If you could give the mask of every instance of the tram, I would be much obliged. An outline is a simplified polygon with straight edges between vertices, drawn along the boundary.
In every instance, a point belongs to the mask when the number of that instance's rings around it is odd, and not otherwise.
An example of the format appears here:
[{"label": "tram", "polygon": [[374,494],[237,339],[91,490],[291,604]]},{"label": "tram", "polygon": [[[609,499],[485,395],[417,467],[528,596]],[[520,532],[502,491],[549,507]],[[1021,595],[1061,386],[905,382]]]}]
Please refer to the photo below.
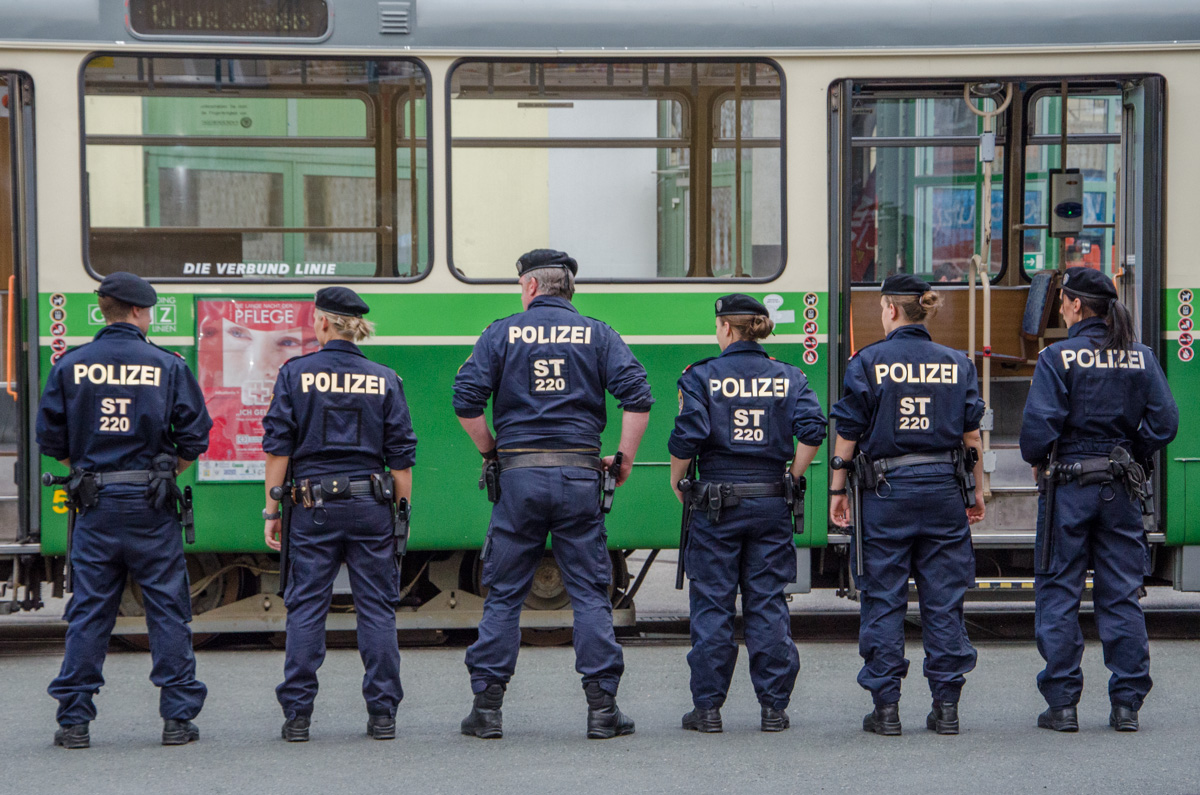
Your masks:
[{"label": "tram", "polygon": [[[871,0],[717,4],[698,0],[616,5],[530,0],[67,0],[0,8],[0,304],[6,391],[0,402],[0,453],[16,484],[0,495],[0,610],[38,609],[44,581],[61,593],[66,536],[65,494],[40,487],[41,473],[61,470],[32,444],[36,401],[47,372],[67,347],[87,342],[102,323],[93,291],[104,274],[127,269],[151,279],[160,293],[150,339],[184,357],[199,377],[215,422],[211,451],[181,478],[195,490],[196,544],[187,547],[197,633],[282,629],[277,560],[263,545],[261,422],[279,364],[312,348],[310,295],[321,286],[345,282],[368,297],[379,330],[364,351],[401,373],[420,442],[399,626],[409,629],[473,628],[483,606],[478,557],[490,506],[478,491],[479,457],[450,411],[452,376],[487,323],[519,310],[514,259],[532,247],[564,248],[580,262],[578,308],[616,327],[646,366],[658,402],[633,473],[608,520],[616,622],[629,626],[643,572],[628,571],[629,551],[677,547],[679,514],[666,480],[677,376],[684,366],[715,351],[710,310],[715,296],[739,290],[764,300],[777,324],[767,350],[801,367],[828,409],[850,355],[878,338],[877,284],[901,270],[938,283],[945,306],[931,328],[934,339],[975,355],[988,408],[984,429],[988,520],[973,528],[980,590],[1031,588],[1037,491],[1015,445],[1037,350],[1066,333],[1054,311],[1056,280],[1064,266],[1081,263],[1113,275],[1145,341],[1158,352],[1184,415],[1179,437],[1155,463],[1158,517],[1150,532],[1149,582],[1200,591],[1200,410],[1185,397],[1200,385],[1200,363],[1193,362],[1193,293],[1200,285],[1190,218],[1200,207],[1200,151],[1187,143],[1200,120],[1200,8],[1177,0],[1066,0],[1027,11],[980,0],[916,4]],[[853,594],[846,537],[826,521],[827,453],[810,469],[805,519],[795,538],[800,591],[831,587]],[[569,602],[551,556],[546,556],[521,621],[531,633],[570,626]],[[137,590],[128,590],[117,632],[144,633]],[[330,628],[349,627],[353,615],[333,615]]]}]

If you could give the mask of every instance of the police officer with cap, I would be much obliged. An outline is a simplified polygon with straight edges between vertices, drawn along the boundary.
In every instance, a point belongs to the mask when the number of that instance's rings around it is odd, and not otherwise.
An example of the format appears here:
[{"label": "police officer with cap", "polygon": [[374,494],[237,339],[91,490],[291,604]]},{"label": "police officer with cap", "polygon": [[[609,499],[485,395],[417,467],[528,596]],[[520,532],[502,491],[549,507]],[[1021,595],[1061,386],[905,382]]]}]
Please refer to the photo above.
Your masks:
[{"label": "police officer with cap", "polygon": [[[343,563],[348,569],[355,608],[358,646],[365,670],[363,693],[368,712],[367,735],[380,741],[395,738],[397,708],[402,698],[395,613],[400,601],[397,521],[405,521],[411,490],[416,441],[400,377],[390,368],[368,360],[356,344],[373,334],[373,325],[364,318],[370,307],[353,291],[344,287],[326,287],[315,294],[314,328],[321,350],[289,360],[281,367],[264,425],[263,449],[267,455],[266,474],[265,539],[272,549],[281,550],[281,531],[289,534],[285,604],[287,609],[285,679],[275,690],[285,716],[281,737],[290,742],[307,742],[318,683],[316,674],[326,655],[326,620],[335,579]],[[295,502],[290,528],[282,528],[278,501],[271,496],[272,487],[290,488]]]},{"label": "police officer with cap", "polygon": [[103,684],[102,666],[128,576],[140,586],[153,662],[150,680],[159,687],[163,745],[182,745],[200,738],[192,719],[200,712],[208,689],[196,677],[190,625],[191,606],[175,480],[207,447],[211,423],[199,385],[182,358],[149,342],[146,336],[158,295],[150,284],[132,273],[118,272],[105,277],[97,291],[99,308],[106,322],[93,341],[67,352],[49,373],[38,411],[36,430],[40,451],[72,469],[67,489],[77,511],[69,557],[73,572],[73,593],[66,612],[68,627],[63,665],[47,692],[59,701],[55,744],[68,748],[89,747],[89,723],[97,714],[92,700]]},{"label": "police officer with cap", "polygon": [[[775,732],[789,728],[788,705],[800,665],[783,588],[797,579],[792,500],[803,500],[802,477],[826,435],[826,421],[816,396],[800,369],[769,357],[758,341],[772,333],[773,323],[764,304],[749,296],[735,293],[716,300],[716,337],[722,353],[689,366],[678,381],[680,409],[669,443],[672,485],[679,500],[693,503],[686,549],[681,550],[690,579],[691,651],[688,656],[694,709],[682,718],[683,729],[705,732],[722,732],[721,707],[726,698],[738,655],[734,632],[737,593],[740,589],[751,677],[761,708],[761,730]],[[698,455],[700,480],[693,484],[685,479]],[[680,492],[681,480],[689,493]]]},{"label": "police officer with cap", "polygon": [[1147,476],[1149,459],[1177,435],[1178,411],[1161,368],[1150,348],[1136,341],[1132,320],[1109,277],[1085,266],[1065,270],[1060,308],[1069,336],[1045,348],[1039,355],[1023,416],[1020,443],[1023,459],[1037,467],[1040,488],[1038,538],[1035,560],[1036,636],[1046,666],[1036,680],[1049,708],[1038,717],[1038,727],[1069,732],[1078,731],[1077,709],[1084,681],[1080,665],[1084,647],[1078,613],[1088,567],[1094,568],[1093,600],[1096,624],[1109,670],[1110,725],[1118,731],[1138,731],[1138,712],[1151,686],[1147,632],[1139,597],[1148,550],[1141,516],[1154,514]]},{"label": "police officer with cap", "polygon": [[[571,304],[578,263],[562,251],[539,249],[523,255],[517,263],[523,312],[495,321],[485,329],[455,379],[453,405],[458,418],[484,458],[485,474],[495,482],[488,496],[495,502],[483,555],[483,583],[489,588],[477,640],[465,654],[475,698],[473,710],[461,725],[463,734],[484,738],[501,738],[503,693],[514,671],[520,642],[519,616],[545,549],[547,533],[574,611],[574,645],[588,705],[587,736],[595,740],[634,733],[634,723],[617,708],[615,698],[624,666],[622,652],[615,638],[609,593],[612,571],[600,503],[603,470],[612,468],[615,456],[600,458],[600,435],[606,424],[605,391],[615,396],[623,413],[616,485],[626,482],[646,426],[653,401],[645,370],[613,328],[580,314]],[[483,412],[491,398],[494,436]]]},{"label": "police officer with cap", "polygon": [[969,525],[984,519],[981,465],[977,462],[967,475],[968,448],[981,449],[979,426],[985,407],[979,396],[975,365],[962,353],[933,342],[924,322],[936,312],[940,298],[928,283],[912,274],[896,274],[883,281],[880,303],[885,339],[860,350],[848,363],[842,399],[830,410],[836,424],[835,468],[858,454],[855,465],[863,515],[852,517],[846,488],[847,470],[839,467],[832,473],[830,513],[834,525],[849,527],[853,518],[862,547],[863,571],[856,584],[860,593],[860,653],[865,661],[857,681],[872,694],[875,709],[864,718],[863,730],[885,735],[902,734],[897,701],[910,662],[904,657],[904,631],[910,573],[917,584],[926,660],[923,668],[932,692],[933,706],[925,725],[939,734],[958,734],[958,700],[967,673],[975,667],[977,655],[967,636],[963,615],[964,594],[974,584],[975,568]]}]

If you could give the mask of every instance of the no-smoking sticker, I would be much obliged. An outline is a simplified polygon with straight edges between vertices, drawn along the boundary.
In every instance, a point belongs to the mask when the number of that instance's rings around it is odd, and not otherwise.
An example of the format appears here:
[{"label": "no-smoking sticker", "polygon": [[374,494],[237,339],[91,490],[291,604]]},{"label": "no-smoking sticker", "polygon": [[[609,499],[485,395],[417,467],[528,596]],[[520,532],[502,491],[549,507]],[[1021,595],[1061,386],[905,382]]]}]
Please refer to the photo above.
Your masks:
[{"label": "no-smoking sticker", "polygon": [[1190,346],[1193,341],[1193,336],[1189,333],[1180,333],[1179,340],[1180,345],[1185,346]]},{"label": "no-smoking sticker", "polygon": [[805,337],[803,343],[806,349],[811,350],[817,349],[818,343],[818,339],[814,336],[810,335]]},{"label": "no-smoking sticker", "polygon": [[1179,359],[1183,362],[1190,362],[1194,355],[1194,350],[1190,347],[1180,347],[1178,354]]},{"label": "no-smoking sticker", "polygon": [[809,349],[804,351],[803,358],[804,363],[808,365],[815,365],[818,360],[818,354],[816,350]]},{"label": "no-smoking sticker", "polygon": [[816,334],[818,330],[818,326],[816,322],[809,320],[804,325],[804,333],[807,335],[812,335]]},{"label": "no-smoking sticker", "polygon": [[51,340],[50,348],[56,353],[61,353],[66,350],[67,346],[65,339],[60,338],[56,338]]}]

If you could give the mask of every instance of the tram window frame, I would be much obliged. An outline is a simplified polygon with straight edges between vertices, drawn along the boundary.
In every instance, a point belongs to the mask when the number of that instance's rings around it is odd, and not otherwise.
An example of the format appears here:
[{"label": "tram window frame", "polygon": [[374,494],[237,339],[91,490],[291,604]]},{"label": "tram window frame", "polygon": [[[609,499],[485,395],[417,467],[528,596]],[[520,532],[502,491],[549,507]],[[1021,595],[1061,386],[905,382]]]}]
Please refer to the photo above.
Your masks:
[{"label": "tram window frame", "polygon": [[[994,285],[1002,283],[1008,273],[1008,241],[1004,231],[1008,226],[1008,197],[1011,186],[1011,150],[1015,137],[1011,132],[1011,107],[996,117],[996,148],[1004,165],[998,174],[993,174],[993,192],[998,186],[1001,192],[1001,217],[993,219],[993,226],[999,226],[1000,257],[991,259],[1001,266],[989,280]],[[963,82],[917,83],[854,79],[855,92],[849,101],[851,105],[858,99],[885,100],[955,99],[963,103]],[[974,147],[978,149],[979,135],[928,135],[880,136],[891,143],[883,147],[871,145],[872,136],[854,136],[852,112],[841,122],[848,127],[845,137],[850,149],[842,156],[850,158],[860,149],[900,148],[906,149],[967,148],[969,139],[975,139]],[[852,165],[847,165],[845,183],[838,189],[852,195],[854,188]],[[883,280],[851,280],[851,288],[879,287]],[[934,287],[967,287],[968,281],[964,279],[944,282],[929,281]],[[979,222],[977,214],[972,233],[978,238]],[[853,224],[852,213],[842,223]],[[902,138],[913,142],[901,144],[894,142]],[[844,81],[838,80],[831,85],[838,85]],[[998,239],[993,234],[993,246]]]},{"label": "tram window frame", "polygon": [[[473,56],[456,59],[447,70],[444,95],[447,258],[450,271],[457,279],[468,284],[517,284],[515,260],[522,252],[513,252],[513,277],[486,277],[470,276],[456,265],[454,257],[454,226],[453,171],[454,132],[452,122],[454,95],[454,74],[462,66],[470,64],[520,64],[532,67],[543,65],[645,65],[740,64],[754,67],[768,66],[778,77],[780,182],[779,209],[780,213],[779,264],[774,273],[762,276],[725,276],[577,277],[576,282],[582,284],[765,284],[778,280],[786,271],[788,261],[787,162],[787,87],[785,70],[775,59],[766,57],[662,57],[626,58],[573,57],[559,58],[486,57]],[[685,127],[689,131],[696,121],[686,102],[682,102]],[[693,226],[689,219],[685,243],[689,252],[695,249]],[[690,85],[689,80],[680,80],[674,95],[686,98]],[[719,119],[719,107],[725,92],[713,93],[713,109]],[[693,155],[689,154],[688,180],[692,178]],[[684,262],[685,268],[691,268],[691,255]],[[622,137],[612,137],[607,140],[620,141]],[[711,215],[711,200],[706,210]],[[691,153],[690,141],[685,148]],[[709,154],[716,148],[709,146]]]},{"label": "tram window frame", "polygon": [[[86,103],[91,96],[145,97],[147,93],[123,93],[119,91],[88,91],[87,72],[89,65],[99,58],[192,61],[258,61],[310,63],[322,62],[367,63],[402,63],[412,66],[419,76],[417,99],[424,100],[425,135],[420,150],[425,152],[426,174],[423,200],[424,221],[417,233],[427,241],[426,255],[415,275],[402,275],[399,257],[399,225],[384,218],[373,228],[364,228],[361,234],[375,234],[377,247],[388,233],[396,236],[391,249],[396,252],[391,262],[374,261],[377,274],[382,270],[384,275],[273,275],[211,276],[207,275],[143,276],[150,282],[168,284],[269,284],[273,285],[347,283],[364,284],[413,283],[430,276],[436,259],[434,228],[434,181],[432,172],[434,127],[430,100],[433,89],[432,74],[422,59],[408,56],[370,57],[317,54],[307,57],[293,54],[229,53],[198,52],[192,53],[94,51],[83,56],[78,72],[82,250],[84,270],[98,282],[105,277],[92,263],[90,189],[87,161]],[[395,103],[386,108],[366,103],[366,135],[361,138],[341,136],[322,136],[333,142],[334,148],[370,148],[373,152],[373,179],[378,183],[381,153],[390,148],[392,153],[388,162],[395,163],[396,152],[406,141],[402,127],[387,141],[382,140],[375,129],[375,113],[390,114],[406,99],[406,94],[398,91]],[[320,92],[306,93],[299,89],[278,92],[247,89],[239,92],[237,96],[275,97],[280,99],[319,98]],[[196,88],[184,89],[176,87],[163,90],[163,96],[181,97],[206,96],[206,84],[197,83]],[[370,98],[370,91],[347,88],[329,98]],[[304,226],[277,233],[283,235],[322,234],[325,228]],[[246,136],[244,147],[258,146],[269,152],[274,147],[254,143],[255,138]],[[391,176],[390,183],[393,195],[399,190],[399,173]],[[230,234],[253,233],[253,228],[229,227]],[[377,183],[374,190],[377,203],[385,192]],[[220,138],[216,136],[171,136],[182,138]],[[346,146],[347,141],[361,141],[361,146]]]},{"label": "tram window frame", "polygon": [[[1031,180],[1028,165],[1030,149],[1043,146],[1058,148],[1061,140],[1061,132],[1039,134],[1034,129],[1037,103],[1044,99],[1060,99],[1062,82],[1039,81],[1031,84],[1024,95],[1022,113],[1023,124],[1020,133],[1023,172],[1020,176],[1023,207],[1027,197]],[[1068,104],[1072,98],[1087,98],[1122,97],[1122,87],[1119,81],[1097,79],[1084,81],[1068,80]],[[1123,123],[1118,115],[1116,133],[1071,133],[1068,128],[1068,150],[1072,144],[1116,146],[1116,160],[1121,160]],[[1027,269],[1024,264],[1024,241],[1027,232],[1045,232],[1048,250],[1051,245],[1058,246],[1048,235],[1049,224],[1027,225],[1022,223],[1020,233],[1022,244],[1020,274],[1022,282],[1028,283],[1034,274],[1051,268]],[[1115,204],[1107,210],[1113,214],[1113,223],[1098,225],[1085,224],[1084,229],[1098,229],[1110,233],[1113,241],[1111,245],[1115,248],[1118,228],[1122,222]],[[1114,203],[1121,190],[1119,178],[1114,184]],[[1047,186],[1045,199],[1050,198]],[[1115,263],[1109,262],[1110,269]]]}]

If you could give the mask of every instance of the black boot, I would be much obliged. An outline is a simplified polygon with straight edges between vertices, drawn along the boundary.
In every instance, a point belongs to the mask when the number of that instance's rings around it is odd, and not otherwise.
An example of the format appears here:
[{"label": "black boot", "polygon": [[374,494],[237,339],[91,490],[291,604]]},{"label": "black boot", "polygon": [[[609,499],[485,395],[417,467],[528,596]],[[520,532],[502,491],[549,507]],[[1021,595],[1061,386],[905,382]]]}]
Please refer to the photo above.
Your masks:
[{"label": "black boot", "polygon": [[396,723],[395,718],[385,715],[369,715],[367,727],[367,735],[377,740],[391,740],[395,738],[396,734]]},{"label": "black boot", "polygon": [[65,725],[56,730],[54,737],[54,745],[70,749],[81,749],[90,747],[89,723]]},{"label": "black boot", "polygon": [[282,727],[281,732],[282,739],[288,742],[309,742],[310,717],[306,715],[300,715],[294,718],[286,720]]},{"label": "black boot", "polygon": [[189,720],[182,720],[166,719],[163,726],[161,743],[165,746],[185,745],[199,740],[200,734],[198,727]]},{"label": "black boot", "polygon": [[898,703],[877,704],[873,711],[865,716],[863,720],[863,731],[889,736],[897,736],[902,734],[902,728],[898,713]]},{"label": "black boot", "polygon": [[461,722],[461,734],[484,739],[498,739],[503,736],[501,707],[504,695],[504,684],[492,683],[483,691],[475,694],[472,712]]},{"label": "black boot", "polygon": [[684,715],[682,719],[682,729],[696,731],[703,733],[719,733],[723,731],[722,719],[718,708],[707,709],[696,707],[690,712]]},{"label": "black boot", "polygon": [[615,696],[606,692],[596,683],[590,683],[584,687],[588,704],[587,731],[587,739],[604,739],[633,734],[635,729],[634,721],[622,713],[616,705]]},{"label": "black boot", "polygon": [[1113,704],[1108,724],[1118,732],[1137,732],[1139,729],[1138,711],[1127,706],[1117,704]]},{"label": "black boot", "polygon": [[763,705],[761,708],[761,731],[766,732],[780,732],[786,730],[790,727],[790,721],[789,717],[784,709],[778,709]]},{"label": "black boot", "polygon": [[953,702],[933,700],[932,709],[927,718],[926,725],[929,730],[935,731],[940,735],[959,735],[959,724],[957,703]]},{"label": "black boot", "polygon": [[1058,708],[1049,708],[1038,716],[1037,723],[1038,728],[1050,729],[1060,732],[1078,732],[1078,721],[1076,707],[1072,705]]}]

